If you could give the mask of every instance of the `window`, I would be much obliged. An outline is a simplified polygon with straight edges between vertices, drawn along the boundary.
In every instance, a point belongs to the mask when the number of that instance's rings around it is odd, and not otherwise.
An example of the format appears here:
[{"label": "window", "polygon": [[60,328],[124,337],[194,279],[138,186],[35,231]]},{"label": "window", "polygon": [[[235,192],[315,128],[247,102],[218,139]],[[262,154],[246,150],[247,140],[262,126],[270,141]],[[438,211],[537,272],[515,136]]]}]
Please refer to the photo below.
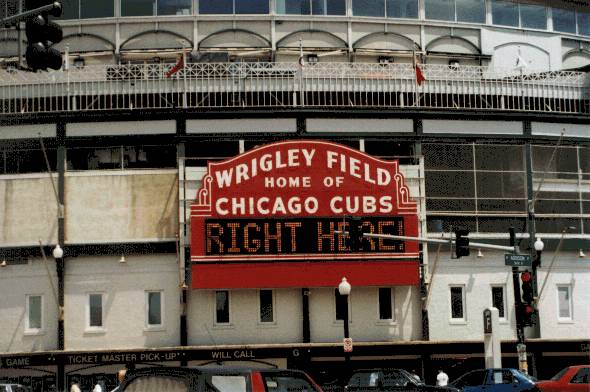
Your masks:
[{"label": "window", "polygon": [[475,370],[477,371],[472,371],[464,375],[456,381],[453,382],[454,386],[461,389],[462,388],[470,386],[478,386],[483,385],[486,377],[487,370]]},{"label": "window", "polygon": [[147,327],[163,327],[163,293],[160,291],[147,291],[146,294],[146,305]]},{"label": "window", "polygon": [[441,20],[454,21],[455,17],[454,0],[425,0],[425,10],[427,19],[434,19]]},{"label": "window", "polygon": [[[38,172],[43,173],[47,171],[47,168],[43,153],[41,149],[30,150],[24,148],[23,144],[16,145],[11,143],[4,146],[0,151],[0,174],[8,174],[27,173]],[[50,166],[52,171],[56,171],[55,162],[57,162],[57,149],[46,149]]]},{"label": "window", "polygon": [[19,0],[4,0],[0,5],[0,19],[17,14],[18,12],[18,8]]},{"label": "window", "polygon": [[384,17],[385,15],[385,7],[384,0],[352,0],[352,11],[354,16],[361,16]]},{"label": "window", "polygon": [[575,14],[577,14],[578,34],[589,36],[590,36],[590,12],[583,12],[579,11]]},{"label": "window", "polygon": [[486,384],[490,385],[499,384],[513,384],[515,380],[513,375],[511,371],[503,369],[505,370],[496,369],[498,370],[493,370],[492,374],[490,376],[491,378],[486,381]]},{"label": "window", "polygon": [[558,304],[558,315],[559,319],[564,320],[572,320],[572,309],[571,290],[571,286],[567,285],[557,286]]},{"label": "window", "polygon": [[552,11],[553,26],[553,30],[556,31],[568,33],[576,33],[576,16],[574,10],[553,8]]},{"label": "window", "polygon": [[344,320],[346,313],[344,313],[348,311],[347,306],[347,296],[343,296],[339,293],[338,289],[335,289],[335,300],[336,316],[336,320]]},{"label": "window", "polygon": [[80,0],[80,18],[84,19],[87,18],[93,18],[114,17],[114,1],[104,1],[98,2],[95,0]]},{"label": "window", "polygon": [[172,145],[162,145],[157,146],[153,145],[128,145],[124,146],[84,147],[79,146],[75,148],[71,148],[66,151],[68,170],[89,170],[114,169],[166,168],[176,167],[176,147]]},{"label": "window", "polygon": [[465,22],[478,23],[485,23],[485,0],[455,0],[456,13],[456,17],[457,21]]},{"label": "window", "polygon": [[59,19],[78,19],[95,18],[114,17],[114,1],[79,0],[61,0],[63,12]]},{"label": "window", "polygon": [[506,1],[494,0],[492,3],[492,16],[493,24],[498,25],[512,26],[517,27],[519,26],[518,5],[510,1]]},{"label": "window", "polygon": [[345,0],[277,0],[277,13],[282,14],[311,15],[309,14],[318,15],[346,15],[346,5]]},{"label": "window", "polygon": [[379,320],[394,320],[394,313],[393,309],[394,309],[393,293],[391,288],[379,288]]},{"label": "window", "polygon": [[27,315],[25,327],[26,332],[39,332],[43,327],[43,297],[40,295],[28,295],[26,298],[26,313]]},{"label": "window", "polygon": [[[191,0],[121,0],[121,16],[143,16],[166,15],[191,15]],[[96,0],[86,0],[86,1],[98,3]]]},{"label": "window", "polygon": [[261,323],[274,323],[273,300],[273,290],[260,290],[259,295],[259,303],[260,319],[259,319]]},{"label": "window", "polygon": [[543,29],[543,30],[547,28],[547,17],[545,5],[528,4],[524,3],[518,3],[515,1],[503,1],[497,0],[492,3],[492,12],[493,24],[526,28]]},{"label": "window", "polygon": [[199,0],[199,13],[202,14],[269,14],[269,0]]},{"label": "window", "polygon": [[87,325],[89,329],[103,329],[103,293],[94,293],[88,295],[88,306],[87,317],[88,323]]},{"label": "window", "polygon": [[414,19],[418,17],[418,4],[417,0],[386,0],[386,13],[387,17],[392,18],[414,18]]},{"label": "window", "polygon": [[[316,388],[310,384],[308,380],[299,375],[286,375],[284,376],[271,373],[263,374],[263,382],[268,392],[288,391],[305,392],[317,392]],[[244,384],[243,388],[233,388],[232,391],[237,391],[246,390],[246,386]],[[229,391],[229,389],[223,389],[219,388],[219,390],[224,390]]]},{"label": "window", "polygon": [[157,0],[157,15],[191,15],[191,0]]},{"label": "window", "polygon": [[121,16],[152,16],[156,14],[156,0],[121,0]]},{"label": "window", "polygon": [[504,293],[505,291],[504,286],[493,286],[492,289],[492,306],[498,309],[499,313],[499,318],[504,320],[505,316],[505,297]]},{"label": "window", "polygon": [[187,384],[187,380],[182,380],[184,379],[168,376],[148,376],[146,377],[138,377],[131,381],[127,386],[125,390],[130,392],[157,391],[184,392],[188,392],[189,388]]},{"label": "window", "polygon": [[529,4],[519,4],[520,13],[520,17],[521,27],[525,28],[542,29],[544,30],[547,29],[547,19],[546,10],[545,6],[541,5]]},{"label": "window", "polygon": [[80,0],[62,0],[62,14],[59,19],[76,19],[80,18]]},{"label": "window", "polygon": [[570,382],[572,384],[590,384],[590,368],[580,368]]},{"label": "window", "polygon": [[464,314],[464,293],[463,286],[454,286],[450,287],[451,311],[451,319],[456,321],[465,319]]},{"label": "window", "polygon": [[229,299],[229,291],[225,290],[220,291],[216,291],[216,301],[215,324],[230,324]]}]

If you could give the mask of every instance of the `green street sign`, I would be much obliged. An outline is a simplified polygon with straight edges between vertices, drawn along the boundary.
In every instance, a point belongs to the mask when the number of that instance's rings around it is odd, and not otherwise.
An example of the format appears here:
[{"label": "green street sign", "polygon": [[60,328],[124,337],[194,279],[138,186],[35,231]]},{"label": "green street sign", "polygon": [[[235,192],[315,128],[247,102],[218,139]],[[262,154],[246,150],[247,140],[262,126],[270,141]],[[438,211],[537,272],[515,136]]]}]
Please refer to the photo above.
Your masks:
[{"label": "green street sign", "polygon": [[532,266],[531,256],[529,255],[521,255],[509,254],[505,254],[505,265],[515,267],[528,267]]}]

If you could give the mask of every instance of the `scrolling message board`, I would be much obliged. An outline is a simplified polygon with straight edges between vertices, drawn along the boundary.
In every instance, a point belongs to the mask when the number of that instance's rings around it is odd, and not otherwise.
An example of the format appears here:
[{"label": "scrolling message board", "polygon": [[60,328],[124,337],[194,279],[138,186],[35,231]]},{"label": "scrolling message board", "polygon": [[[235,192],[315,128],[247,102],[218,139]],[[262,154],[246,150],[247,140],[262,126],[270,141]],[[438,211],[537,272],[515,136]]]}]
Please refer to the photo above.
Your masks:
[{"label": "scrolling message board", "polygon": [[397,161],[383,161],[348,147],[329,142],[304,140],[274,143],[257,148],[226,161],[210,163],[195,202],[191,207],[191,259],[193,263],[193,288],[235,288],[332,286],[344,276],[359,285],[418,284],[417,243],[378,239],[362,239],[362,251],[352,250],[348,233],[351,217],[357,217],[362,231],[367,233],[418,236],[417,204],[411,198]]}]

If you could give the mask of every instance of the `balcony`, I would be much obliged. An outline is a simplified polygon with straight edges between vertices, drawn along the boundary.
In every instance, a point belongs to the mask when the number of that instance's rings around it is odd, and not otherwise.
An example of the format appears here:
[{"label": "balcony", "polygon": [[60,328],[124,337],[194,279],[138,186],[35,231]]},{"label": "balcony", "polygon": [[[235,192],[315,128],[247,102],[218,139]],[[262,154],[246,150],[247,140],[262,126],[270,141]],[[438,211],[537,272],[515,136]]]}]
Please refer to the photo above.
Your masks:
[{"label": "balcony", "polygon": [[420,65],[426,80],[420,86],[416,83],[414,67],[410,64],[319,63],[300,66],[296,63],[199,63],[189,64],[169,77],[170,64],[95,65],[63,71],[34,73],[19,71],[0,70],[0,114],[6,116],[43,113],[70,112],[126,111],[136,109],[181,109],[194,110],[219,108],[270,109],[283,108],[287,109],[318,108],[349,109],[359,108],[382,109],[485,111],[496,112],[527,112],[590,115],[590,77],[587,73],[567,71],[539,72],[522,72],[512,69],[495,69],[477,66]]}]

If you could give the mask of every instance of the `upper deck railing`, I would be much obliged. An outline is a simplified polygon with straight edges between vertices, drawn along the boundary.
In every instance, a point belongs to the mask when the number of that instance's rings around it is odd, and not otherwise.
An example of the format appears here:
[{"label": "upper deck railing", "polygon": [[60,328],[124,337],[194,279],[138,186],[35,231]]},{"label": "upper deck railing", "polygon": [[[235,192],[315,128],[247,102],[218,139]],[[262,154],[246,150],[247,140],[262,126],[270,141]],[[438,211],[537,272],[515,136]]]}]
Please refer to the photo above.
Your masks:
[{"label": "upper deck railing", "polygon": [[411,64],[319,63],[300,66],[296,63],[200,63],[187,65],[172,75],[167,75],[173,65],[160,64],[93,65],[61,71],[32,73],[21,71],[0,70],[0,115],[11,115],[50,112],[87,112],[109,110],[155,109],[248,108],[388,108],[542,112],[590,115],[590,74],[568,71],[535,72],[474,66],[420,65],[426,79],[420,86],[416,82],[416,72]]}]

